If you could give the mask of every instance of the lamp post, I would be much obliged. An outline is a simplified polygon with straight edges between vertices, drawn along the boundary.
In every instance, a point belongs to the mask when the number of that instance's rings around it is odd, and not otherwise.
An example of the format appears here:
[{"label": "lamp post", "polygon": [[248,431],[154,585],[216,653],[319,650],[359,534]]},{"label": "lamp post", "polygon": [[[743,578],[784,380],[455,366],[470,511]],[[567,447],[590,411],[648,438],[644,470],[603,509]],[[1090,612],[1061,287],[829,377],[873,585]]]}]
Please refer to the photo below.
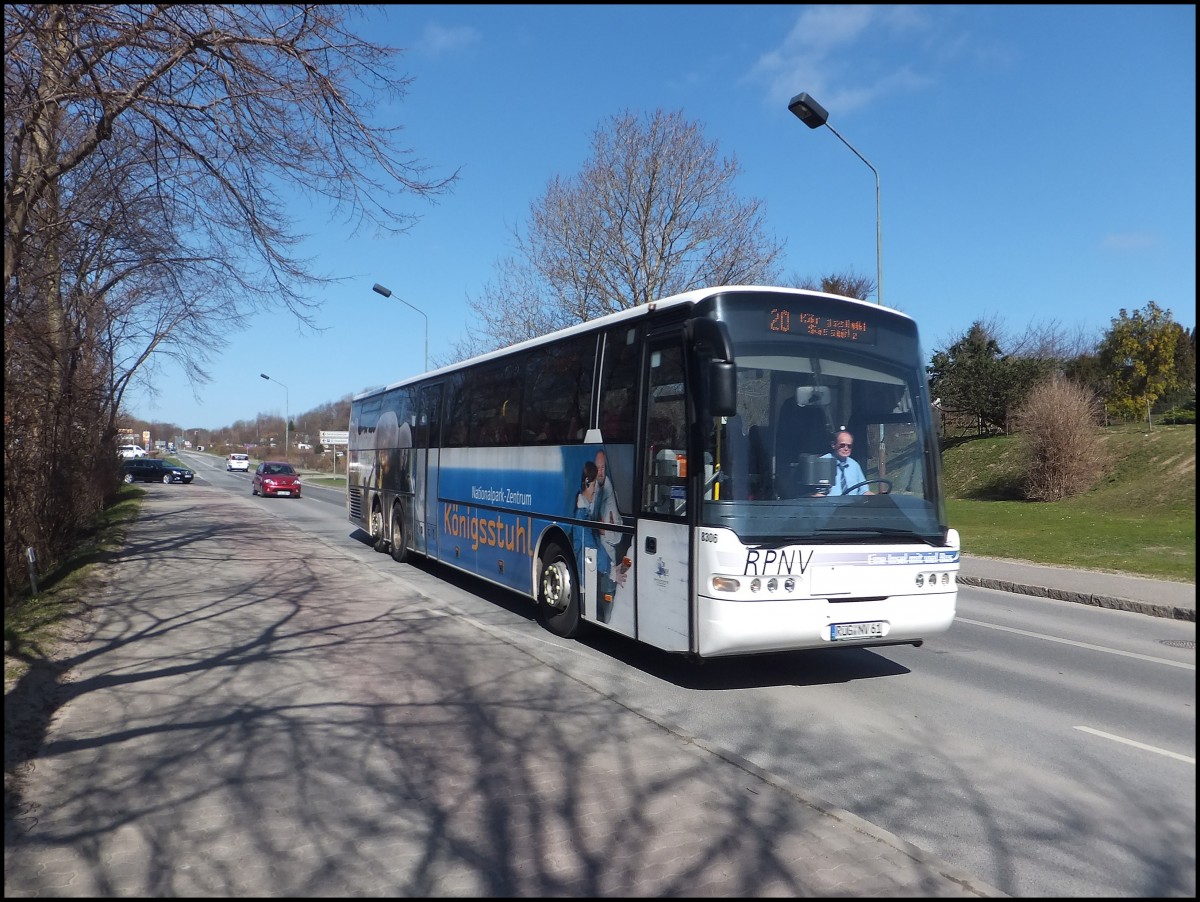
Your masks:
[{"label": "lamp post", "polygon": [[789,110],[811,129],[815,129],[823,125],[827,127],[871,169],[875,176],[876,192],[877,295],[877,303],[882,305],[881,225],[880,202],[880,181],[878,172],[868,160],[828,123],[828,113],[824,108],[806,93],[801,93],[792,98],[788,106]]},{"label": "lamp post", "polygon": [[[424,312],[399,296],[394,296],[399,300],[421,315],[425,320],[425,343],[424,370],[428,372],[428,317]],[[387,298],[393,297],[392,291],[376,282],[371,290]]]},{"label": "lamp post", "polygon": [[289,410],[290,406],[288,394],[288,387],[283,383],[276,380],[264,373],[260,373],[261,378],[278,384],[285,389],[285,455],[284,459],[287,461],[289,452],[289,419],[290,415]]}]

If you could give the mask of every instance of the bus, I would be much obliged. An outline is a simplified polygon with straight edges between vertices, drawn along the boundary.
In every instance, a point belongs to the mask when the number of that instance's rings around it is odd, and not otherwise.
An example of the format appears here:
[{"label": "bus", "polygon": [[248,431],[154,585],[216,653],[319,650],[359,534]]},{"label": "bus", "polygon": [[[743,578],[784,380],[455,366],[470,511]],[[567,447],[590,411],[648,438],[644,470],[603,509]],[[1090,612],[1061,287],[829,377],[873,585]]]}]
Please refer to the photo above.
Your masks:
[{"label": "bus", "polygon": [[[949,629],[956,612],[959,536],[946,522],[938,439],[916,323],[902,312],[855,299],[801,289],[735,285],[693,290],[621,311],[352,397],[347,464],[347,517],[399,563],[418,555],[530,597],[540,624],[563,638],[594,628],[611,630],[653,647],[698,658],[835,647],[916,644]],[[858,484],[842,487],[836,474],[848,448]]]}]

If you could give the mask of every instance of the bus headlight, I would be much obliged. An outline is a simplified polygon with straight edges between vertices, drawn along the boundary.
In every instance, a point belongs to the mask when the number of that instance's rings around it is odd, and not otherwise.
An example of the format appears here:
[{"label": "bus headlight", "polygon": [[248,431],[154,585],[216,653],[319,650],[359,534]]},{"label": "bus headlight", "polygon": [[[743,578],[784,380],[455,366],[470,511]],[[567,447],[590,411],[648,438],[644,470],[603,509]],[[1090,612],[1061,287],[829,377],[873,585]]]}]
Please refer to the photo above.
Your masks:
[{"label": "bus headlight", "polygon": [[740,588],[740,581],[734,578],[719,576],[714,576],[712,580],[712,586],[715,591],[726,592],[737,592]]},{"label": "bus headlight", "polygon": [[915,583],[917,588],[922,588],[927,583],[929,588],[934,588],[938,586],[939,582],[943,586],[948,586],[952,581],[952,574],[948,572],[937,573],[932,572],[928,574],[919,573],[915,575]]}]

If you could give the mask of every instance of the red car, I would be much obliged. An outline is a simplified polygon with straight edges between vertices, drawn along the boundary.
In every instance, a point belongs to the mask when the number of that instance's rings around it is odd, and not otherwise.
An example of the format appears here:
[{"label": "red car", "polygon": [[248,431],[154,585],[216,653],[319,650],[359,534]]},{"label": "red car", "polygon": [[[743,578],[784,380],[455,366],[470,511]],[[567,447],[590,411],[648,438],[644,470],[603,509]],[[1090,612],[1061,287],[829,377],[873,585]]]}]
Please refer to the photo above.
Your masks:
[{"label": "red car", "polygon": [[301,497],[300,477],[288,462],[264,461],[258,465],[252,480],[252,494],[265,496]]}]

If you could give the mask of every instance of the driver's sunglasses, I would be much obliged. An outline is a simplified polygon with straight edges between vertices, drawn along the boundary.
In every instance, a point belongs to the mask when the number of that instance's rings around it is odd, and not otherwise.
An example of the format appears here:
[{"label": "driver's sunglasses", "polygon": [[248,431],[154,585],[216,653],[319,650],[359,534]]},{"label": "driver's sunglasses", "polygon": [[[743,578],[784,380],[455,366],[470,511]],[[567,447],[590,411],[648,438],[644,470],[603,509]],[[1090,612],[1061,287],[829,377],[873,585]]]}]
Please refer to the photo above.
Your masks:
[{"label": "driver's sunglasses", "polygon": [[853,447],[852,443],[835,443],[835,447],[840,448],[845,448],[849,449]]}]

